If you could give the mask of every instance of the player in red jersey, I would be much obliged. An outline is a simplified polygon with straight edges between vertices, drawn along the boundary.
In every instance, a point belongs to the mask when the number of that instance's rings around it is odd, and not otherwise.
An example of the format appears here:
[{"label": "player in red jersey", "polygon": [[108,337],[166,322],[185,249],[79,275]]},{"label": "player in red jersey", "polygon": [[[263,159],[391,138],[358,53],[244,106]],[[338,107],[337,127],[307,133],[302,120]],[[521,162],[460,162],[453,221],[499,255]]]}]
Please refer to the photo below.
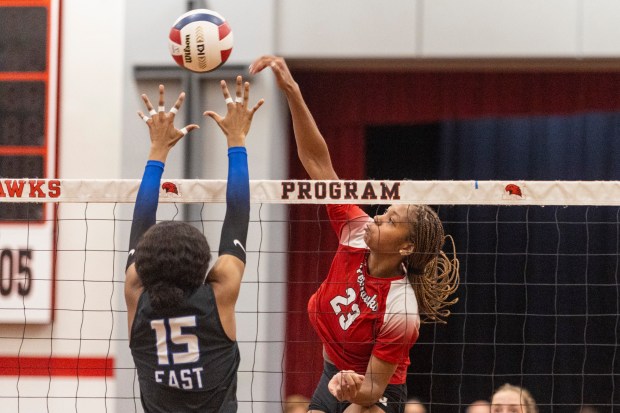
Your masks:
[{"label": "player in red jersey", "polygon": [[[410,349],[417,339],[421,319],[442,322],[450,313],[446,307],[455,303],[456,299],[448,299],[458,288],[458,259],[450,259],[441,251],[445,240],[443,227],[436,213],[429,206],[400,204],[391,206],[385,214],[371,218],[356,205],[328,205],[327,210],[334,230],[339,238],[339,246],[326,279],[308,302],[309,319],[323,342],[324,372],[312,398],[309,411],[330,413],[341,412],[402,412],[407,399],[405,383]],[[338,176],[333,168],[328,148],[304,100],[299,88],[282,57],[263,56],[250,65],[250,74],[256,74],[268,66],[272,69],[280,89],[285,93],[292,117],[299,158],[310,177],[319,180],[337,180]]]}]

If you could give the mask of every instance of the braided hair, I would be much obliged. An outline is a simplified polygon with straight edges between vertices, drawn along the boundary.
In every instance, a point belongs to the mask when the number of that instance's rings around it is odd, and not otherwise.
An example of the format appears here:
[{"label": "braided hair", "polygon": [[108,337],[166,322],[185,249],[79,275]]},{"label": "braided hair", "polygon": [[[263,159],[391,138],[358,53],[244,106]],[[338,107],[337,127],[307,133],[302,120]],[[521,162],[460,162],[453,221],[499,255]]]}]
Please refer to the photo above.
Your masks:
[{"label": "braided hair", "polygon": [[[414,245],[414,252],[405,257],[403,263],[408,279],[413,288],[417,301],[422,322],[430,323],[434,322],[446,323],[445,319],[450,315],[449,307],[457,302],[458,298],[448,300],[450,296],[456,292],[459,284],[459,261],[456,257],[456,253],[453,238],[445,236],[443,226],[436,212],[426,205],[410,205],[407,210],[408,219],[410,227],[409,239]],[[451,259],[441,250],[447,238],[451,240],[453,255]]]},{"label": "braided hair", "polygon": [[143,236],[136,248],[136,270],[145,289],[150,294],[151,304],[155,310],[172,309],[180,305],[184,297],[198,288],[204,281],[211,257],[208,242],[202,233],[187,223],[181,222],[165,221],[151,227]]}]

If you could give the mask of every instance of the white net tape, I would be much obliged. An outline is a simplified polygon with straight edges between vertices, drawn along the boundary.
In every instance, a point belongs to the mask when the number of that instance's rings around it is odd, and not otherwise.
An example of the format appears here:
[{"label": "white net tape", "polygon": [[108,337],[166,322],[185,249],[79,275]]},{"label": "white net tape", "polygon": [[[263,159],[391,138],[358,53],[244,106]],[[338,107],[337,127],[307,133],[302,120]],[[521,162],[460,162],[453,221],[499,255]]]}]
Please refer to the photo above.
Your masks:
[{"label": "white net tape", "polygon": [[[399,203],[443,205],[620,205],[620,182],[616,181],[365,181],[328,181],[288,180],[284,181],[251,181],[251,203],[296,204],[354,203],[358,204]],[[0,181],[0,202],[112,202],[121,203],[134,202],[140,181],[136,180],[55,180],[5,179]],[[226,182],[222,180],[169,180],[162,184],[160,202],[197,203],[201,202],[216,203],[225,201]]]}]

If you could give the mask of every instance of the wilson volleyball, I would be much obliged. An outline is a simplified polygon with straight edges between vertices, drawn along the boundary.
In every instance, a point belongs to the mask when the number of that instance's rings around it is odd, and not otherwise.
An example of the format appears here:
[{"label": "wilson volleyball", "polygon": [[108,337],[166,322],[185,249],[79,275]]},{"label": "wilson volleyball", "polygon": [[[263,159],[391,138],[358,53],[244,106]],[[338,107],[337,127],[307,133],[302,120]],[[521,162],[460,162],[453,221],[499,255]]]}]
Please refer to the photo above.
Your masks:
[{"label": "wilson volleyball", "polygon": [[181,15],[174,23],[169,35],[169,49],[174,60],[182,67],[192,71],[201,73],[212,71],[224,64],[232,52],[233,42],[233,35],[230,27],[225,18],[216,12],[206,9],[195,9]]}]

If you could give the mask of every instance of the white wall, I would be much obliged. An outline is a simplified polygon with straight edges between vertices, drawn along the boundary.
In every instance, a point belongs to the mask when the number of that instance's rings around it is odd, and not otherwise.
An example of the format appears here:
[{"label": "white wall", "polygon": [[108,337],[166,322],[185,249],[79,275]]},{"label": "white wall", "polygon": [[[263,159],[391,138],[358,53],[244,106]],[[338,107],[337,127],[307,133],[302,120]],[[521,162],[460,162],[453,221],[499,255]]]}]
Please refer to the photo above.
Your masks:
[{"label": "white wall", "polygon": [[122,158],[118,156],[122,146],[123,127],[122,119],[125,109],[121,103],[125,93],[122,80],[125,69],[123,52],[126,40],[124,27],[125,11],[125,2],[121,0],[64,0],[62,6],[62,28],[60,94],[61,98],[59,110],[60,134],[59,170],[61,178],[121,178]]},{"label": "white wall", "polygon": [[337,2],[326,0],[286,0],[279,3],[278,52],[287,56],[299,58],[323,58],[327,57],[350,58],[368,57],[381,58],[556,58],[620,57],[620,45],[617,41],[620,29],[617,24],[620,13],[620,3],[613,0],[545,0],[392,0],[386,3],[373,0],[341,0]]},{"label": "white wall", "polygon": [[543,2],[528,0],[498,0],[494,1],[472,0],[461,2],[446,0],[424,1],[423,25],[422,34],[424,42],[419,56],[430,57],[477,57],[521,57],[525,56],[538,57],[571,57],[580,52],[580,27],[581,11],[579,7],[580,0],[547,0]]},{"label": "white wall", "polygon": [[343,0],[339,1],[319,0],[310,1],[298,0],[279,1],[279,22],[277,29],[278,52],[285,56],[303,58],[317,57],[321,58],[364,57],[372,56],[377,58],[394,57],[407,57],[419,55],[418,44],[421,33],[418,23],[421,11],[421,0],[391,0],[387,3],[373,0]]},{"label": "white wall", "polygon": [[[277,53],[292,58],[408,58],[556,58],[620,57],[620,3],[614,0],[392,0],[386,3],[370,0],[216,0],[207,5],[229,19],[236,41],[229,65],[247,65],[260,54]],[[158,80],[137,82],[132,71],[136,65],[173,65],[167,50],[167,36],[170,25],[185,9],[185,1],[155,0],[63,0],[59,170],[61,178],[139,179],[148,149],[148,136],[144,124],[134,113],[143,107],[138,95],[144,91],[154,96]],[[109,227],[89,226],[88,247],[109,250],[104,254],[72,252],[58,258],[57,308],[91,308],[104,312],[57,311],[54,326],[4,326],[0,347],[15,354],[96,355],[114,354],[120,369],[113,380],[38,380],[1,378],[0,397],[10,397],[20,390],[20,408],[29,411],[66,411],[66,406],[88,406],[88,411],[134,411],[136,390],[126,339],[126,323],[121,291],[129,224],[124,220],[112,234]],[[242,361],[239,390],[242,411],[276,411],[280,396],[285,303],[286,257],[286,208],[254,205],[252,209],[247,273],[238,306]],[[248,141],[251,179],[277,179],[287,177],[287,113],[269,72],[253,77],[252,99],[265,98],[266,103],[256,116]],[[211,121],[187,138],[202,140],[203,162],[198,174],[205,179],[226,177],[225,140]],[[102,207],[84,205],[64,208],[62,212],[79,216],[129,219],[132,206]],[[84,222],[67,225],[59,242],[59,249],[82,248],[86,241]],[[212,110],[225,111],[217,84],[204,82],[200,101]],[[169,158],[165,177],[182,177],[184,151],[182,145]],[[181,90],[181,82],[166,79],[169,101]],[[213,246],[219,241],[219,228],[207,228],[207,235]],[[96,398],[74,402],[73,397],[96,394]],[[222,206],[213,208],[213,216],[223,216]],[[175,212],[165,208],[160,217],[171,217]],[[48,399],[48,393],[69,398],[65,399]],[[105,282],[98,284],[83,284],[82,279]],[[118,311],[109,311],[109,297]],[[87,341],[89,337],[104,341]]]}]

